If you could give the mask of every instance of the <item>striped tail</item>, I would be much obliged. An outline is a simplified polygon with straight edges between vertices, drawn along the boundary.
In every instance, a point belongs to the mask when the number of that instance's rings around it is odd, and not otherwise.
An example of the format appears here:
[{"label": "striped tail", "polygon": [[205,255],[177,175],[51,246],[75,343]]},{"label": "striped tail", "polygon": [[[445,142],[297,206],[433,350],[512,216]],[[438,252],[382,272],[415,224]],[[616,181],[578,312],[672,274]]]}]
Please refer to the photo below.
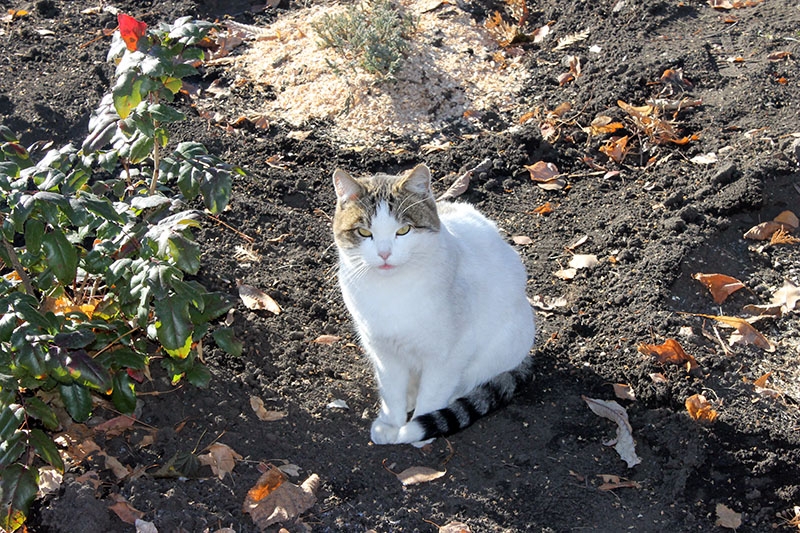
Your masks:
[{"label": "striped tail", "polygon": [[456,400],[446,407],[420,416],[413,419],[405,426],[406,431],[404,436],[412,441],[423,441],[434,438],[447,436],[457,432],[471,425],[480,418],[509,403],[517,390],[532,379],[533,372],[532,365],[533,360],[532,356],[527,356],[515,369],[501,373],[464,396]]}]

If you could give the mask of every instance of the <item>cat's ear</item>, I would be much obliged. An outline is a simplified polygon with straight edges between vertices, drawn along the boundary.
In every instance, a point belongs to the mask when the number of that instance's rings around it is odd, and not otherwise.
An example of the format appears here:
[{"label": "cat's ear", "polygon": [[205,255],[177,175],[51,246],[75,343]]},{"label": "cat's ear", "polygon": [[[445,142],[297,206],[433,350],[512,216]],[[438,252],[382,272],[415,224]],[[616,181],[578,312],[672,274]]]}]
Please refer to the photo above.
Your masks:
[{"label": "cat's ear", "polygon": [[345,171],[337,168],[333,174],[333,182],[338,201],[343,202],[355,199],[363,193],[363,187],[349,174]]},{"label": "cat's ear", "polygon": [[397,186],[399,188],[414,193],[423,195],[432,194],[431,183],[431,175],[427,166],[423,164],[419,164],[412,169],[408,174],[401,179]]}]

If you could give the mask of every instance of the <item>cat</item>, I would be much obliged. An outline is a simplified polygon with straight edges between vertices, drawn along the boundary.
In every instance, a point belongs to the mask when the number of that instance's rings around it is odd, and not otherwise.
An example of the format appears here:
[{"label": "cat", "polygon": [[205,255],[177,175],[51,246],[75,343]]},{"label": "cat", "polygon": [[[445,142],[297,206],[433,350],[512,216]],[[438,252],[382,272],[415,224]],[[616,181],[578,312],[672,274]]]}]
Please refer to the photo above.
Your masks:
[{"label": "cat", "polygon": [[339,283],[345,304],[353,318],[360,341],[373,366],[381,400],[379,416],[372,422],[370,437],[375,444],[411,443],[420,446],[440,436],[446,436],[466,427],[485,414],[507,403],[517,388],[531,377],[531,350],[535,334],[534,316],[526,295],[527,274],[519,255],[499,234],[496,225],[467,203],[435,202],[429,168],[421,164],[401,175],[380,174],[356,179],[342,169],[334,170],[333,182],[337,200],[333,224],[334,238],[339,254]]}]

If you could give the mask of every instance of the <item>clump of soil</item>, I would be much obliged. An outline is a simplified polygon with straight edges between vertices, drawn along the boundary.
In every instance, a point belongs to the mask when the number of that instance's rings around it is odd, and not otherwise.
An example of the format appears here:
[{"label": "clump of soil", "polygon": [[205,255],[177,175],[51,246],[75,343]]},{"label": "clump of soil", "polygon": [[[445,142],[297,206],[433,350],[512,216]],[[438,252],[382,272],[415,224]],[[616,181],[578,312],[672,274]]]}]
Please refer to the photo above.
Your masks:
[{"label": "clump of soil", "polygon": [[[203,355],[214,377],[207,390],[172,386],[157,364],[141,387],[141,424],[117,436],[94,436],[104,452],[130,471],[119,480],[98,456],[71,465],[60,491],[36,503],[29,531],[75,531],[77,517],[96,530],[132,529],[106,508],[121,497],[163,532],[233,529],[240,533],[258,531],[241,504],[261,474],[258,462],[288,467],[295,485],[315,472],[322,481],[315,506],[284,526],[293,531],[430,531],[457,519],[473,530],[716,531],[718,504],[741,515],[740,533],[797,530],[790,522],[800,501],[800,321],[796,310],[757,322],[756,328],[777,346],[772,352],[730,341],[730,331],[694,314],[743,316],[744,305],[767,303],[786,280],[800,285],[800,247],[743,240],[748,228],[800,206],[800,166],[796,140],[800,125],[799,11],[783,2],[763,2],[722,12],[699,0],[679,2],[569,2],[545,0],[527,5],[532,28],[549,23],[554,36],[590,30],[588,36],[565,49],[529,44],[517,47],[525,67],[508,92],[524,111],[541,107],[542,113],[517,128],[477,127],[465,135],[456,92],[442,100],[458,111],[443,128],[423,117],[418,131],[437,128],[443,150],[425,151],[417,131],[393,137],[390,151],[373,146],[354,150],[335,139],[334,118],[298,120],[304,136],[289,121],[273,120],[268,128],[219,123],[195,112],[194,101],[176,102],[191,117],[178,125],[177,141],[196,140],[249,173],[235,182],[232,203],[220,219],[250,239],[208,218],[200,235],[206,253],[198,280],[237,299],[236,280],[264,289],[283,309],[279,315],[238,306],[230,320],[246,347],[241,358],[228,357],[207,341]],[[459,200],[473,203],[511,236],[526,236],[517,247],[529,271],[529,296],[547,303],[563,297],[567,305],[539,306],[534,382],[506,408],[428,449],[369,445],[369,425],[378,403],[369,368],[358,348],[337,288],[330,222],[335,200],[329,177],[337,166],[354,173],[397,172],[424,161],[434,172],[436,192],[443,192],[456,176],[488,159]],[[82,13],[78,3],[52,0],[1,26],[0,121],[23,135],[23,141],[81,142],[90,112],[109,87],[112,69],[105,61],[108,44],[101,30],[115,28],[116,16],[106,12]],[[617,101],[640,105],[661,91],[660,80],[667,69],[679,69],[692,86],[682,95],[703,103],[661,117],[674,121],[683,136],[700,135],[684,145],[654,145],[632,132],[626,158],[617,164],[598,149],[614,135],[589,136],[583,128],[601,114],[632,127]],[[267,27],[328,2],[282,2],[277,10],[250,11],[248,4],[172,0],[148,4],[123,0],[115,7],[152,24],[191,14],[213,19],[228,14],[241,23]],[[242,70],[208,66],[194,82],[206,88],[213,82],[231,89],[213,104],[226,117],[262,108],[266,94],[280,92],[278,77],[241,80]],[[607,443],[617,426],[590,411],[581,396],[612,401],[614,383],[629,384],[637,399],[616,400],[626,409],[640,463],[630,469]],[[183,477],[169,467],[203,452],[212,442],[225,443],[244,458],[222,479],[205,466]],[[675,337],[700,368],[659,363],[637,351],[639,344],[658,344]],[[717,305],[693,273],[726,273],[747,286]],[[534,183],[524,165],[553,162],[566,185],[547,191]],[[436,480],[405,488],[392,473],[419,465],[447,472]],[[719,414],[713,423],[701,424],[687,414],[685,400],[702,393]],[[573,254],[596,254],[600,263],[564,281],[553,274],[567,266]],[[561,86],[565,56],[581,58],[581,75]],[[261,421],[249,402],[254,395],[285,418]],[[605,491],[606,474],[633,482]],[[766,384],[777,396],[759,391],[753,381],[771,372]],[[568,101],[572,111],[559,117],[546,114]],[[505,73],[492,67],[483,76],[506,82]],[[98,405],[93,423],[115,416]],[[474,1],[469,4],[490,14],[496,5]],[[345,400],[348,409],[327,407],[335,400]],[[256,252],[240,260],[243,245]]]}]

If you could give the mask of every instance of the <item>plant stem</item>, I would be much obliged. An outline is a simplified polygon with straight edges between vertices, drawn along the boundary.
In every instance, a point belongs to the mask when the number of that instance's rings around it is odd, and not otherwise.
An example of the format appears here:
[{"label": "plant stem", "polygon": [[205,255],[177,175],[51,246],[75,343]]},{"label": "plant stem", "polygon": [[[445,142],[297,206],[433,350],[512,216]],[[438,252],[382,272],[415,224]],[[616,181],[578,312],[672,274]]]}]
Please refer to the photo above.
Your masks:
[{"label": "plant stem", "polygon": [[[155,193],[158,181],[159,176],[160,156],[160,145],[159,140],[157,135],[154,135],[153,158],[153,172],[149,190],[149,194],[152,195]],[[157,129],[158,127],[158,121],[154,121],[154,128]]]},{"label": "plant stem", "polygon": [[3,244],[10,259],[13,267],[22,281],[26,293],[33,296],[35,293],[31,280],[24,268],[20,262],[16,251],[12,245],[4,238],[3,240]]}]

